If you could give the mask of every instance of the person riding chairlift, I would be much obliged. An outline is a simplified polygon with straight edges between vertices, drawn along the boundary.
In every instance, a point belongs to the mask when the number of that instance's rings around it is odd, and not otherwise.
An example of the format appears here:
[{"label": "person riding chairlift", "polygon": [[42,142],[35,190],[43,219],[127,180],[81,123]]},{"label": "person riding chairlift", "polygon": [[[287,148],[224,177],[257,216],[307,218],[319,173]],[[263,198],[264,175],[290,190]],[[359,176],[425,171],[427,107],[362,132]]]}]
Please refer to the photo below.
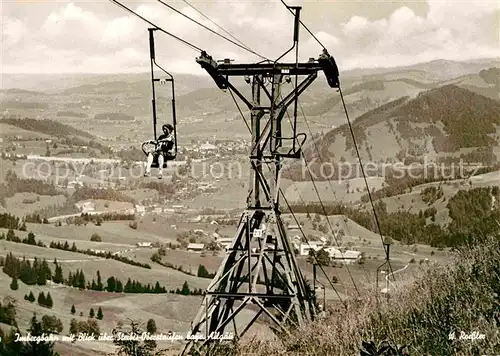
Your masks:
[{"label": "person riding chairlift", "polygon": [[150,141],[151,144],[157,144],[155,152],[150,152],[148,155],[146,167],[145,177],[150,176],[151,172],[151,168],[155,155],[159,156],[158,157],[158,167],[159,171],[158,175],[158,179],[162,179],[163,166],[167,155],[171,155],[171,151],[174,147],[173,126],[169,124],[162,125],[163,134],[159,136],[157,141]]}]

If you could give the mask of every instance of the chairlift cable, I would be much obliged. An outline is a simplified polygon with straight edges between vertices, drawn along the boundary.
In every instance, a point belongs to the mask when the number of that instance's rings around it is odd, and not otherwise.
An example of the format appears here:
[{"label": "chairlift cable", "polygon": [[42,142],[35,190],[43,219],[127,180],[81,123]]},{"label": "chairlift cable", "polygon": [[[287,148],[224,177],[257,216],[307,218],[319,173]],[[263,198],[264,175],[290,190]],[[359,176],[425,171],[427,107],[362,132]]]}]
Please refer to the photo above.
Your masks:
[{"label": "chairlift cable", "polygon": [[241,48],[263,59],[267,60],[269,59],[259,54],[247,47],[238,43],[219,33],[213,30],[199,22],[186,15],[180,11],[176,9],[170,5],[166,3],[161,0],[156,0],[173,11],[179,14],[195,23],[214,34]]},{"label": "chairlift cable", "polygon": [[[300,102],[298,102],[301,112],[305,122],[310,134],[312,138],[313,134],[307,119],[303,108]],[[322,165],[324,164],[324,161],[316,144],[313,137],[312,141],[312,142]],[[333,196],[336,201],[340,200],[338,199],[334,189],[333,188],[330,180],[327,180],[328,183]],[[367,273],[366,269],[364,265],[362,265],[362,268],[367,279],[368,280],[370,279]],[[352,232],[347,224],[345,224],[345,226],[350,236],[352,236]],[[327,221],[329,221],[328,217],[327,216]],[[292,85],[293,87],[293,82]],[[295,86],[294,89],[295,91]]]},{"label": "chairlift cable", "polygon": [[229,32],[225,30],[222,26],[219,25],[214,21],[191,4],[186,0],[181,0],[197,12],[202,16],[209,21],[218,28],[236,41],[248,49],[251,50],[251,48],[245,44]]},{"label": "chairlift cable", "polygon": [[129,12],[135,15],[158,30],[174,38],[195,50],[199,52],[203,52],[203,50],[202,49],[179,37],[167,31],[156,25],[142,16],[138,14],[126,6],[120,3],[119,1],[115,0],[110,0],[110,1]]},{"label": "chairlift cable", "polygon": [[[344,109],[347,119],[348,123],[354,143],[358,158],[360,166],[362,172],[370,202],[373,210],[376,223],[384,248],[384,251],[387,253],[384,243],[383,235],[382,234],[380,224],[369,188],[365,173],[364,168],[361,161],[361,157],[359,151],[355,138],[354,132],[351,124],[346,106],[340,86],[339,85],[339,90]],[[308,28],[299,18],[299,22],[306,30],[322,47],[325,51],[327,50],[325,46],[319,40]],[[290,7],[283,1],[285,0],[280,0],[283,5],[294,15],[294,14]],[[389,259],[388,263],[392,274],[392,267]]]},{"label": "chairlift cable", "polygon": [[311,249],[314,259],[328,281],[330,285],[338,297],[340,301],[347,310],[347,306],[345,302],[346,301],[343,301],[340,295],[334,286],[333,283],[328,276],[323,267],[318,261],[317,256],[316,258],[316,253],[310,244],[300,224],[286,198],[284,193],[281,188],[279,190],[284,200],[287,207],[295,221],[304,238]]},{"label": "chairlift cable", "polygon": [[[341,88],[339,87],[339,91],[349,128],[353,141],[356,152],[363,177],[372,209],[377,227],[386,255],[387,255],[387,250],[385,245],[380,222],[376,211],[375,206],[369,187],[367,179],[362,162],[361,156],[359,150],[351,122],[345,102]],[[389,267],[391,271],[393,277],[395,281],[395,279],[390,261],[388,260]]]},{"label": "chairlift cable", "polygon": [[[288,202],[282,189],[279,187],[279,192],[282,196],[287,206],[287,207],[299,228],[300,231],[304,239],[313,252],[312,253],[317,265],[318,265],[328,281],[330,285],[334,291],[345,308],[348,308],[338,292],[330,279],[326,273],[323,268],[318,262],[315,251],[314,251],[296,217]],[[241,109],[234,96],[231,92],[230,92],[234,102],[238,109],[240,114],[247,126],[251,134],[251,129]],[[265,164],[270,168],[269,163]]]},{"label": "chairlift cable", "polygon": [[[309,173],[310,178],[319,201],[326,219],[327,223],[334,238],[336,244],[340,252],[343,260],[344,258],[344,253],[340,250],[340,246],[334,232],[334,230],[329,220],[329,217],[326,211],[326,209],[322,201],[314,179],[311,173],[305,156],[302,150],[301,153],[302,159],[303,159]],[[361,295],[357,287],[353,277],[349,268],[346,263],[346,267],[349,275],[354,287],[357,292],[359,297]],[[290,115],[288,114],[288,110],[285,111],[287,115],[291,125],[292,125]],[[330,185],[330,189],[334,192],[330,182],[328,179]],[[306,118],[304,114],[304,119],[309,127]],[[303,201],[304,206],[306,201]],[[310,133],[312,134],[311,130],[309,129]],[[295,89],[293,82],[292,85]]]}]

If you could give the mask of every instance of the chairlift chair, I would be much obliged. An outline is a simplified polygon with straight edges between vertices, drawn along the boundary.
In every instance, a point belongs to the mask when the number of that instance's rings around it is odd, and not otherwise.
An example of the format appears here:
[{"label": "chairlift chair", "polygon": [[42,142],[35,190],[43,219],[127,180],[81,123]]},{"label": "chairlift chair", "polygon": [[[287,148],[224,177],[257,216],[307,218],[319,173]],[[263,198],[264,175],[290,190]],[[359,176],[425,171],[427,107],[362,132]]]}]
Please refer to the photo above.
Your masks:
[{"label": "chairlift chair", "polygon": [[[154,140],[143,142],[141,146],[143,152],[147,156],[152,152],[156,152],[158,147],[157,138],[157,128],[156,130],[157,122],[156,108],[155,85],[156,82],[160,82],[160,84],[166,84],[167,82],[171,82],[172,96],[172,121],[174,140],[174,145],[173,150],[164,155],[164,161],[163,168],[167,168],[167,161],[175,160],[177,152],[177,133],[176,120],[175,97],[175,92],[174,79],[172,75],[155,62],[154,34],[155,28],[148,28],[149,34],[150,53],[151,67],[152,97],[152,106],[153,128]],[[165,79],[154,78],[154,67],[160,68],[159,69],[169,77]],[[153,159],[152,168],[159,168],[158,158],[160,154],[154,154]]]}]

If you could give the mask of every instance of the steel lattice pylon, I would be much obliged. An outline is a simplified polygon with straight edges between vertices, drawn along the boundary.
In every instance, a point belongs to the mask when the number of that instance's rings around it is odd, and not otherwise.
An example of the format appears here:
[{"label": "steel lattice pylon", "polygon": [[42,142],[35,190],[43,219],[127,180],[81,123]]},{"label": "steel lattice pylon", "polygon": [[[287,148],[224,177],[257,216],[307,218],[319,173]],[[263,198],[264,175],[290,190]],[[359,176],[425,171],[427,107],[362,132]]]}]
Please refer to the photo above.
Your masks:
[{"label": "steel lattice pylon", "polygon": [[[317,77],[319,71],[323,71],[331,88],[339,88],[338,70],[334,59],[324,50],[317,60],[312,59],[305,63],[298,63],[298,51],[295,63],[231,64],[228,59],[220,65],[204,52],[196,60],[212,77],[220,89],[233,91],[246,105],[250,111],[252,141],[249,154],[250,166],[249,192],[247,199],[247,208],[242,214],[235,234],[217,273],[207,289],[203,301],[191,327],[191,337],[183,351],[183,355],[206,354],[215,340],[219,342],[228,328],[232,328],[233,337],[240,339],[263,313],[276,329],[287,333],[291,326],[300,326],[304,321],[313,319],[315,315],[315,297],[311,287],[306,282],[298,266],[292,246],[287,236],[279,208],[280,172],[283,158],[301,159],[301,147],[305,140],[305,133],[296,134],[297,98]],[[295,114],[291,137],[283,137],[282,121],[288,107],[295,102]],[[249,101],[228,79],[233,76],[244,77],[251,86],[252,97]],[[236,320],[243,309],[252,304],[256,306],[256,314],[249,320]],[[283,81],[291,81],[290,76],[295,76],[295,88],[283,98],[281,93]],[[294,8],[296,15],[294,38],[294,47],[298,48],[298,18],[300,7]],[[269,100],[264,106],[261,102],[261,94]],[[286,149],[283,144],[287,140],[292,142]],[[306,76],[301,83],[297,82],[299,76]],[[297,141],[302,136],[302,142]]]}]

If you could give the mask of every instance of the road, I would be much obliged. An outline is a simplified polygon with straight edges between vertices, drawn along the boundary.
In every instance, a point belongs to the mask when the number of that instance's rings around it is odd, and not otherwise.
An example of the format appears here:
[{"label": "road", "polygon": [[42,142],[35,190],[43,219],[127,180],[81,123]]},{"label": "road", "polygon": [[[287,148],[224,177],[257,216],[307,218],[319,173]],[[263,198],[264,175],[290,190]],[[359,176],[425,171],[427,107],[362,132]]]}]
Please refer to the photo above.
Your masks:
[{"label": "road", "polygon": [[[410,263],[409,262],[406,266],[389,274],[385,277],[387,284],[391,283],[390,284],[393,286],[395,285],[393,283],[389,281],[389,277],[397,273],[401,272],[405,270],[409,267]],[[391,290],[388,288],[384,288],[380,291],[383,293],[387,293]]]}]

